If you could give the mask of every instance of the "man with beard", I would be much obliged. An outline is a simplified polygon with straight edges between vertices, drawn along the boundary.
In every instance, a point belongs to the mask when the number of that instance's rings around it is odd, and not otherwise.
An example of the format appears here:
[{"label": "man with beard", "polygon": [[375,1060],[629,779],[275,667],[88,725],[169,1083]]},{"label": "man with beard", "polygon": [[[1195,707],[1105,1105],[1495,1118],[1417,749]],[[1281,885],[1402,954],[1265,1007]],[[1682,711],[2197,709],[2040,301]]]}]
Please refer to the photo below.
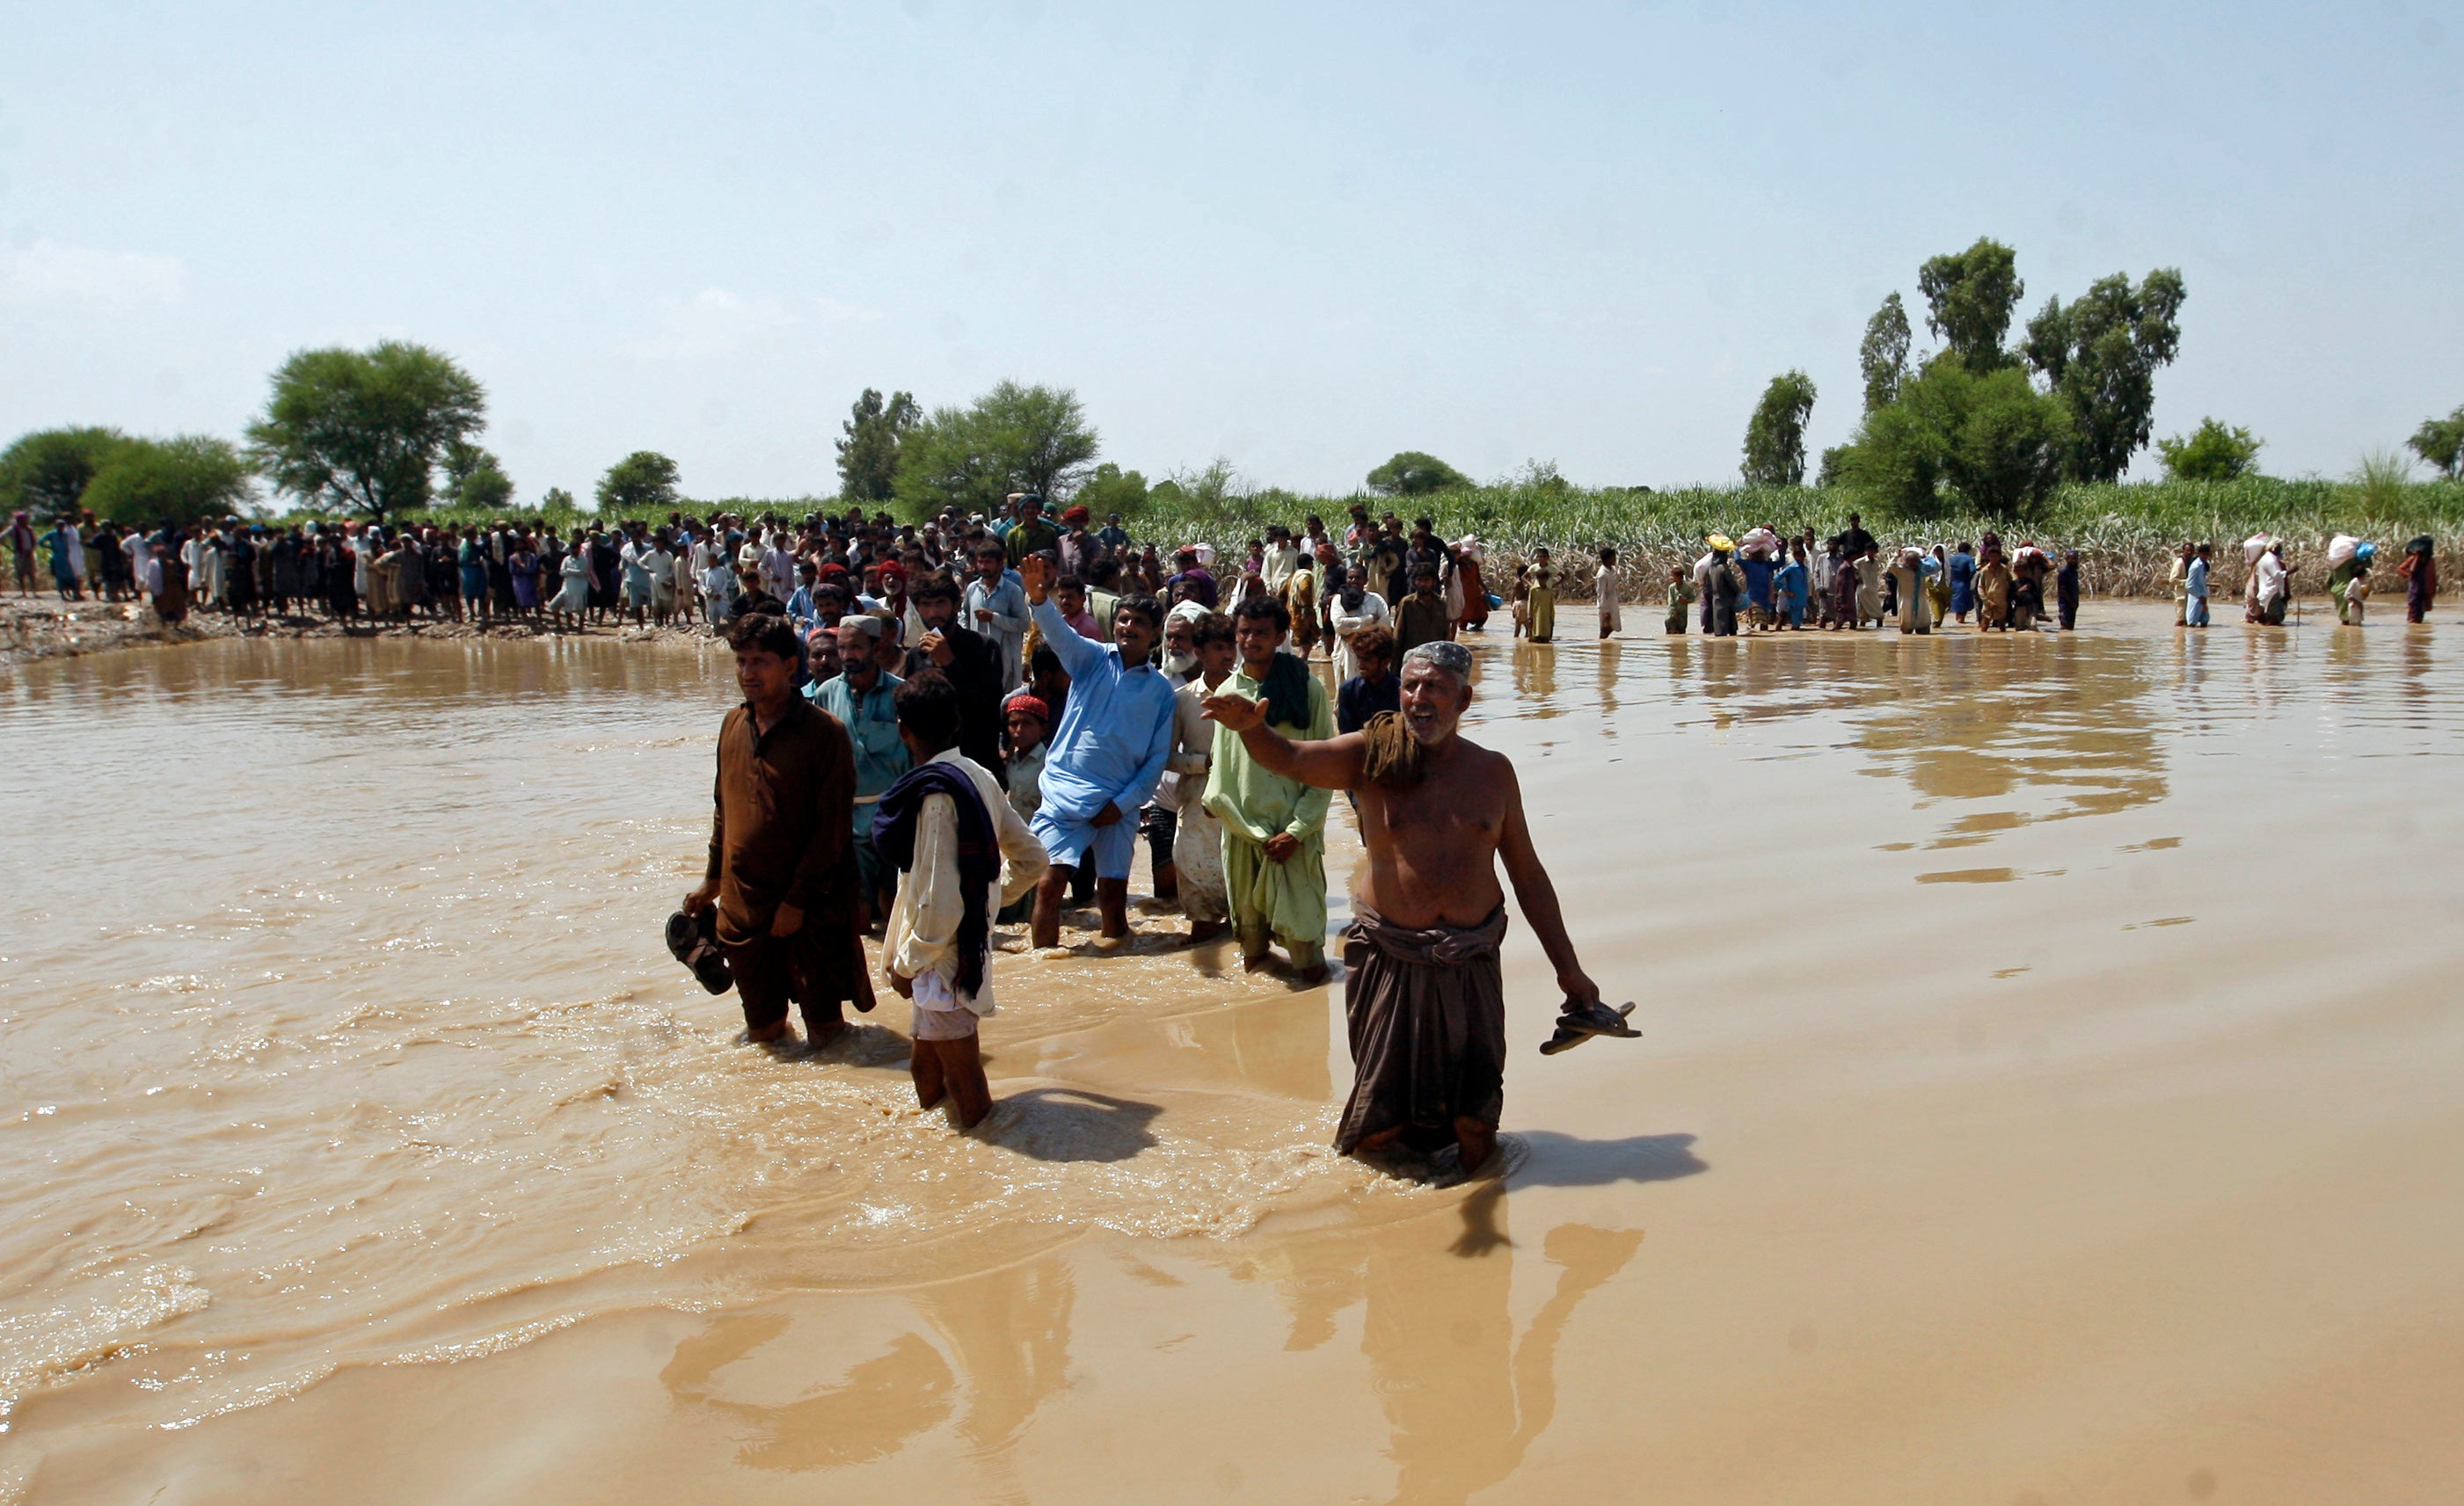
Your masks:
[{"label": "man with beard", "polygon": [[958,623],[960,592],[946,576],[927,576],[914,587],[910,600],[926,631],[908,652],[900,675],[911,680],[927,668],[937,668],[956,692],[959,720],[957,745],[961,754],[991,773],[997,781],[1006,777],[1001,749],[1002,686],[998,648],[990,639]]},{"label": "man with beard", "polygon": [[1505,1024],[1499,949],[1507,922],[1497,869],[1500,862],[1566,995],[1555,1034],[1543,1052],[1562,1051],[1594,1035],[1636,1036],[1622,1009],[1609,1009],[1579,964],[1548,873],[1534,850],[1512,762],[1458,735],[1459,722],[1472,701],[1470,652],[1460,644],[1423,644],[1404,659],[1400,713],[1379,715],[1361,732],[1295,743],[1266,725],[1265,709],[1248,697],[1226,693],[1206,700],[1206,716],[1239,738],[1258,766],[1309,785],[1356,791],[1367,860],[1353,887],[1353,923],[1345,930],[1346,1009],[1355,1079],[1334,1143],[1345,1154],[1375,1154],[1399,1144],[1424,1154],[1453,1143],[1466,1172],[1489,1160],[1502,1109]]}]

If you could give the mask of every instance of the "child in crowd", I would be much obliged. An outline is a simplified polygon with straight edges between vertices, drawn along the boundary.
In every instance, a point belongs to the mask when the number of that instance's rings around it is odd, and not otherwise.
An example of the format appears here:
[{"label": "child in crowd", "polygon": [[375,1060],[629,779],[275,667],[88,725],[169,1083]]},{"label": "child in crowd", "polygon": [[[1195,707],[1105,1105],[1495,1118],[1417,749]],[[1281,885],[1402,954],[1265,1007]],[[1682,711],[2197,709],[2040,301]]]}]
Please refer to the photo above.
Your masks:
[{"label": "child in crowd", "polygon": [[1696,596],[1683,566],[1671,566],[1664,594],[1665,607],[1664,630],[1671,634],[1683,635],[1687,630],[1688,610]]},{"label": "child in crowd", "polygon": [[1528,613],[1529,636],[1533,644],[1552,643],[1556,579],[1550,551],[1545,548],[1535,548],[1531,563],[1525,570],[1526,582],[1525,602]]},{"label": "child in crowd", "polygon": [[1371,718],[1382,711],[1399,711],[1400,681],[1392,671],[1397,639],[1384,625],[1373,624],[1356,632],[1352,641],[1353,654],[1359,672],[1339,687],[1336,723],[1338,733],[1360,731]]},{"label": "child in crowd", "polygon": [[972,1128],[990,1111],[991,1102],[979,1049],[979,1019],[995,1014],[990,960],[992,918],[1005,904],[1028,895],[1046,866],[1045,851],[1004,797],[995,775],[957,752],[960,697],[938,670],[929,670],[900,685],[894,695],[897,729],[913,766],[881,798],[874,837],[886,864],[897,869],[900,881],[882,946],[882,965],[895,992],[914,1004],[910,1069],[919,1105],[929,1110],[948,1098],[960,1129]]}]

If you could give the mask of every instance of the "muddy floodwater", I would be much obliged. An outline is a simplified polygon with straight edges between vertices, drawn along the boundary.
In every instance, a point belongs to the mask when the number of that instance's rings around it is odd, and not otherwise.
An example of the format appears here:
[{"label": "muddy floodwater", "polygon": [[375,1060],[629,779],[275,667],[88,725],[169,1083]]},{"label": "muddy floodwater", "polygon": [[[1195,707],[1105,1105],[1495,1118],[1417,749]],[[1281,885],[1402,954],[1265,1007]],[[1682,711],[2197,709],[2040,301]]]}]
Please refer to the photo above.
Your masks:
[{"label": "muddy floodwater", "polygon": [[1509,752],[1588,968],[1646,1035],[1541,1058],[1555,994],[1527,928],[1509,933],[1506,1177],[1446,1190],[1384,1182],[1326,1149],[1348,1074],[1339,998],[1169,945],[1177,916],[1151,916],[1131,957],[1004,955],[985,1046],[1000,1110],[975,1139],[912,1107],[898,1000],[826,1059],[781,1061],[729,1043],[741,1021],[666,955],[658,927],[703,862],[714,731],[733,694],[722,653],[616,644],[223,643],[29,666],[0,681],[0,1502],[2451,1502],[2464,1473],[2464,637],[2400,624],[2177,634],[2166,612],[2096,607],[2079,636],[1486,643],[1471,735]]}]

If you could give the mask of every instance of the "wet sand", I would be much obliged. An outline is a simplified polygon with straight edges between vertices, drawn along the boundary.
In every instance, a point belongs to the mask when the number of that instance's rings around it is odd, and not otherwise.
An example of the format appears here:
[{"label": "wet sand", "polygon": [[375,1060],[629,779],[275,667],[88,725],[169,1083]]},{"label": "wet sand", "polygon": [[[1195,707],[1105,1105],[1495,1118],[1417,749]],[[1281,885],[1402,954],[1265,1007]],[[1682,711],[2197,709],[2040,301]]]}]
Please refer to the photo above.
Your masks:
[{"label": "wet sand", "polygon": [[723,662],[605,644],[233,643],[26,667],[0,680],[10,830],[56,835],[58,859],[0,876],[0,1208],[1,1500],[891,1500],[2440,1501],[2462,1477],[2464,1025],[2453,1007],[2464,671],[2440,629],[2173,632],[2162,607],[2101,611],[2077,637],[1805,637],[1484,645],[1480,738],[1510,751],[1588,965],[1647,1036],[1539,1058],[1554,998],[1528,930],[1510,933],[1507,1177],[1446,1190],[1383,1183],[1324,1149],[1346,1076],[1338,1000],[1150,940],[1127,960],[1004,956],[987,1047],[1001,1112],[977,1139],[913,1110],[891,1029],[814,1062],[731,1048],[734,1002],[705,997],[659,949],[655,926],[697,869]]}]

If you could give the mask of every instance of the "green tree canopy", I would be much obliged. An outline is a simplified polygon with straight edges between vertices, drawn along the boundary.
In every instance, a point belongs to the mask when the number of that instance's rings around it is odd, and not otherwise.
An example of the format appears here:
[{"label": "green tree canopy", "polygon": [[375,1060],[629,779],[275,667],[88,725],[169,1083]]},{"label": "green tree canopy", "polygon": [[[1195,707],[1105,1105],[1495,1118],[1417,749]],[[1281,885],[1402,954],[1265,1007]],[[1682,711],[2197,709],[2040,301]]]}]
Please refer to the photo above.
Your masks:
[{"label": "green tree canopy", "polygon": [[1370,490],[1391,496],[1417,496],[1473,485],[1469,477],[1429,453],[1417,451],[1401,451],[1367,473],[1365,481]]},{"label": "green tree canopy", "polygon": [[885,402],[880,391],[867,387],[853,406],[850,418],[842,425],[844,438],[835,443],[843,495],[846,499],[869,502],[888,501],[894,495],[901,441],[922,419],[922,411],[912,395],[901,390]]},{"label": "green tree canopy", "polygon": [[435,468],[451,445],[467,440],[484,426],[485,389],[447,355],[406,341],[385,341],[364,352],[332,348],[295,352],[275,374],[267,412],[247,430],[253,461],[274,486],[312,506],[361,512],[378,519],[429,504]]},{"label": "green tree canopy", "polygon": [[1816,398],[1815,384],[1803,371],[1790,371],[1772,379],[1749,420],[1744,442],[1743,478],[1749,487],[1794,487],[1802,484],[1805,471],[1805,429]]},{"label": "green tree canopy", "polygon": [[1934,256],[1920,267],[1919,287],[1929,305],[1928,327],[1972,372],[1983,373],[2011,362],[2002,346],[2025,286],[2015,272],[2015,254],[2012,248],[1982,237],[1963,252]]},{"label": "green tree canopy", "polygon": [[514,486],[495,454],[468,441],[456,441],[448,447],[443,463],[447,478],[440,493],[450,505],[475,511],[498,512],[504,509],[513,495]]},{"label": "green tree canopy", "polygon": [[1089,508],[1090,514],[1099,521],[1115,513],[1126,518],[1133,517],[1148,505],[1150,494],[1147,482],[1141,473],[1135,470],[1125,471],[1110,461],[1099,465],[1074,495],[1074,501]]},{"label": "green tree canopy", "polygon": [[608,514],[638,513],[677,508],[679,469],[674,460],[657,452],[645,450],[633,452],[609,468],[597,485],[596,495],[599,512]]},{"label": "green tree canopy", "polygon": [[2445,418],[2426,420],[2408,442],[2409,447],[2426,463],[2437,469],[2447,479],[2453,480],[2464,474],[2464,406],[2460,406]]},{"label": "green tree canopy", "polygon": [[1099,450],[1099,436],[1087,423],[1078,397],[1067,389],[1005,381],[965,407],[943,405],[907,432],[900,442],[896,498],[918,515],[932,514],[950,503],[978,513],[997,510],[1009,491],[1033,491],[1058,501],[1082,481]]},{"label": "green tree canopy", "polygon": [[165,440],[124,439],[86,490],[83,505],[100,516],[143,526],[165,524],[187,527],[231,515],[253,500],[251,466],[234,445],[217,436],[187,435]]},{"label": "green tree canopy", "polygon": [[129,440],[117,429],[102,427],[67,427],[29,432],[0,452],[0,501],[7,511],[24,510],[47,522],[81,507],[86,490],[110,460]]},{"label": "green tree canopy", "polygon": [[2066,306],[2056,296],[2029,324],[2021,352],[2069,409],[2075,436],[2067,472],[2075,479],[2092,482],[2117,481],[2150,438],[2155,370],[2174,360],[2180,345],[2179,312],[2187,294],[2178,270],[2158,268],[2134,288],[2126,276],[2119,273],[2098,280],[2079,301]]},{"label": "green tree canopy", "polygon": [[1859,359],[1865,411],[1870,413],[1895,400],[1906,376],[1912,341],[1911,330],[1900,295],[1893,291],[1870,319],[1860,346]]},{"label": "green tree canopy", "polygon": [[2024,373],[2009,366],[1980,375],[1946,352],[1903,386],[1899,400],[1868,416],[1856,440],[1825,457],[1832,477],[1907,515],[1922,516],[1934,513],[1946,486],[1982,512],[2017,519],[2058,483],[2072,436],[2068,414],[2060,401],[2035,391]]},{"label": "green tree canopy", "polygon": [[542,495],[540,502],[541,511],[548,513],[575,512],[578,507],[573,494],[561,488],[550,488]]},{"label": "green tree canopy", "polygon": [[2159,439],[2155,443],[2169,478],[2189,481],[2228,481],[2255,473],[2255,457],[2264,444],[2244,427],[2230,427],[2213,417],[2208,417],[2191,435]]}]

